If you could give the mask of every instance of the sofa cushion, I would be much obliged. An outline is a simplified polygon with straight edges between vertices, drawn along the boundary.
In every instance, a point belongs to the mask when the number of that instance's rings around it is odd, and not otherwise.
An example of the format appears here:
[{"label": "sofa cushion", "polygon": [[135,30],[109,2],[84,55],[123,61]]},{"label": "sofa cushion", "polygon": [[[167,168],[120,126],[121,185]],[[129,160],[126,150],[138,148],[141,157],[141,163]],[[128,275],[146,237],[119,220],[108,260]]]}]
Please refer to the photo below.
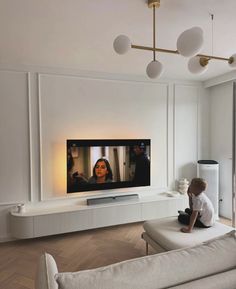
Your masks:
[{"label": "sofa cushion", "polygon": [[198,288],[205,289],[235,289],[236,287],[236,269],[235,269],[228,271],[210,276],[183,284],[177,286],[171,287],[168,288],[170,289],[200,289]]},{"label": "sofa cushion", "polygon": [[40,258],[37,271],[35,282],[35,289],[58,289],[58,285],[54,277],[57,272],[58,274],[58,271],[56,263],[54,259],[50,254],[46,253],[44,253]]},{"label": "sofa cushion", "polygon": [[171,250],[194,246],[202,243],[203,242],[216,237],[221,236],[231,231],[233,228],[229,226],[216,222],[213,227],[207,228],[194,228],[191,234],[185,234],[180,232],[180,228],[184,226],[178,222],[177,217],[170,217],[161,219],[146,221],[143,226],[145,231],[151,238],[153,240],[166,250]]},{"label": "sofa cushion", "polygon": [[122,289],[154,289],[170,287],[215,274],[236,268],[236,242],[235,231],[218,238],[200,245],[190,248],[176,250],[126,261],[96,269],[70,273],[61,273],[55,275],[60,289]]}]

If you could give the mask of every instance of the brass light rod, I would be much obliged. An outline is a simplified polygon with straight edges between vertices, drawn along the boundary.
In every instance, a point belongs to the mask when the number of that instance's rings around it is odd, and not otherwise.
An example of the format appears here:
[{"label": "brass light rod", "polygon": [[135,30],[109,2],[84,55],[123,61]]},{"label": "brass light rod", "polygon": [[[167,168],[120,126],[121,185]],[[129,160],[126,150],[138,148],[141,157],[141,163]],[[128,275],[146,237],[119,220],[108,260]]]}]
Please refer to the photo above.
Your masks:
[{"label": "brass light rod", "polygon": [[215,56],[211,56],[200,54],[197,55],[197,56],[211,59],[215,59],[219,60],[230,61],[230,58],[226,58]]},{"label": "brass light rod", "polygon": [[[176,50],[172,50],[159,48],[154,48],[145,46],[133,45],[132,43],[131,48],[143,50],[152,51],[156,51],[166,53],[174,54],[178,54],[180,53]],[[208,55],[198,54],[197,56],[206,58],[211,59],[215,59],[220,60],[229,61],[232,59],[230,58],[225,58],[216,56],[212,56]]]},{"label": "brass light rod", "polygon": [[[136,45],[131,44],[131,48],[145,50],[153,51],[154,49],[153,47],[149,47]],[[155,48],[155,51],[167,53],[178,54],[180,53],[176,50],[177,51],[172,50],[157,48]]]},{"label": "brass light rod", "polygon": [[155,33],[156,35],[155,28],[155,6],[153,6],[153,60],[156,61],[156,37]]}]

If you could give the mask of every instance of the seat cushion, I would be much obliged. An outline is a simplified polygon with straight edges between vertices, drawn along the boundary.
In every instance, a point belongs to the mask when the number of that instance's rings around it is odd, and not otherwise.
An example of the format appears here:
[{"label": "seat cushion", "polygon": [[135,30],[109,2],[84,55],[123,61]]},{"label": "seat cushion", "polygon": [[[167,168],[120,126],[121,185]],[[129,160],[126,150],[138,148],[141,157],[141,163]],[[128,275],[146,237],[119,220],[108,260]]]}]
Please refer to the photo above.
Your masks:
[{"label": "seat cushion", "polygon": [[59,289],[122,289],[156,289],[167,288],[178,285],[226,271],[232,270],[236,268],[236,243],[235,230],[233,232],[195,247],[176,250],[130,260],[95,269],[71,273],[58,273],[55,277],[59,285]]},{"label": "seat cushion", "polygon": [[215,225],[209,228],[194,228],[191,234],[180,232],[181,227],[185,226],[178,222],[177,217],[170,217],[161,219],[146,221],[143,226],[145,231],[151,238],[153,240],[163,248],[168,251],[169,250],[177,249],[182,248],[193,246],[200,244],[203,242],[211,239],[225,234],[233,229],[232,227],[216,222]]}]

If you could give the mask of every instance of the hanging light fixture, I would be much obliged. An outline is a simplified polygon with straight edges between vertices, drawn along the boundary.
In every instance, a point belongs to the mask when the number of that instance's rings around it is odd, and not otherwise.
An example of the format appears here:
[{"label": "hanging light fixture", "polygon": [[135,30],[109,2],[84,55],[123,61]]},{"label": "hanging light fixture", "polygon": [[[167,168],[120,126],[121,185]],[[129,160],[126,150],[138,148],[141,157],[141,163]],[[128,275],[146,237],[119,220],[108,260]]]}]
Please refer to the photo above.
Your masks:
[{"label": "hanging light fixture", "polygon": [[[115,51],[119,54],[124,54],[128,52],[130,48],[151,51],[153,52],[153,60],[147,65],[146,72],[149,78],[155,78],[160,77],[163,71],[163,67],[162,63],[156,60],[156,52],[176,54],[179,54],[190,59],[188,63],[188,68],[191,73],[198,74],[204,73],[207,70],[209,61],[213,59],[227,61],[230,67],[236,68],[236,54],[234,54],[229,58],[214,56],[212,51],[212,55],[207,55],[199,54],[202,48],[203,44],[203,30],[199,27],[194,27],[185,31],[181,33],[177,40],[177,50],[172,50],[161,48],[156,48],[155,15],[156,8],[159,8],[160,4],[160,0],[148,0],[148,7],[153,9],[153,46],[149,47],[137,45],[132,44],[129,38],[124,35],[120,35],[114,40],[113,45]],[[213,16],[211,13],[212,19],[213,21]]]}]

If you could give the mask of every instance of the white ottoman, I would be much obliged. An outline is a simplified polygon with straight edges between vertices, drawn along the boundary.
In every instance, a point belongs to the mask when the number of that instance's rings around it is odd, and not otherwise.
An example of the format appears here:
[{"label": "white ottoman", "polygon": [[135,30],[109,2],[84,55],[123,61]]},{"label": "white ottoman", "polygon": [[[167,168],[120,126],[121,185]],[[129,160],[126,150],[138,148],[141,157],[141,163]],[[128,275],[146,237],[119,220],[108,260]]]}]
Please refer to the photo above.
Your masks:
[{"label": "white ottoman", "polygon": [[218,237],[233,230],[235,228],[216,222],[215,225],[209,228],[194,228],[192,233],[183,233],[179,230],[184,226],[178,222],[177,217],[170,217],[166,218],[147,221],[142,225],[145,231],[142,235],[142,237],[146,242],[146,252],[148,255],[148,244],[158,251],[166,251],[188,247],[197,245],[216,237]]}]

